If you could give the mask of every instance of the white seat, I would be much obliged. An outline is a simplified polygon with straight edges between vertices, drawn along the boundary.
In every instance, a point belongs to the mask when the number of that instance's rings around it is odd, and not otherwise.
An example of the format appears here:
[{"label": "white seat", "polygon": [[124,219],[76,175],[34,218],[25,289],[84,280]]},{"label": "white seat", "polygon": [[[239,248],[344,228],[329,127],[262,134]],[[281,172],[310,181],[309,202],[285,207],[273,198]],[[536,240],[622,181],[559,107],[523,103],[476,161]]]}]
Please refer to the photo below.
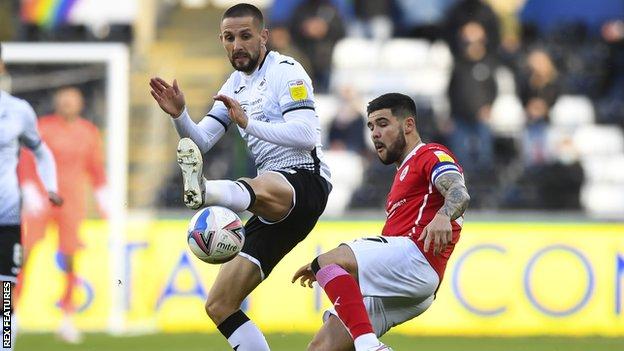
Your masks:
[{"label": "white seat", "polygon": [[590,216],[601,218],[605,218],[621,220],[624,215],[624,184],[615,185],[599,182],[601,183],[587,183],[583,185],[581,189],[580,200],[583,207]]},{"label": "white seat", "polygon": [[592,125],[587,125],[576,129],[573,135],[573,142],[581,157],[592,155],[615,155],[624,153],[624,135],[621,129],[616,126]]},{"label": "white seat", "polygon": [[450,72],[453,64],[453,59],[452,54],[447,44],[443,40],[438,40],[430,45],[427,61],[427,66],[448,71]]},{"label": "white seat", "polygon": [[333,188],[329,198],[325,213],[331,215],[339,215],[343,213],[348,205],[352,194],[360,185],[363,179],[364,166],[362,157],[355,153],[346,151],[330,151],[324,152],[324,158],[331,171],[331,175]]},{"label": "white seat", "polygon": [[587,156],[580,161],[584,171],[586,182],[598,182],[612,184],[624,184],[624,154],[620,154],[616,155],[599,155]]},{"label": "white seat", "polygon": [[356,69],[354,68],[372,69],[376,67],[379,59],[379,43],[369,40],[361,38],[344,38],[336,43],[333,51],[332,58],[333,67],[338,70],[345,69]]},{"label": "white seat", "polygon": [[492,106],[490,124],[493,131],[497,134],[509,136],[518,136],[523,130],[525,123],[525,113],[522,105],[517,96],[509,94],[505,94],[501,95],[498,95]]},{"label": "white seat", "polygon": [[319,94],[315,96],[315,109],[318,116],[322,131],[327,133],[332,120],[337,114],[339,101],[335,96],[327,94]]},{"label": "white seat", "polygon": [[593,106],[590,100],[586,96],[574,95],[563,95],[558,98],[551,111],[551,123],[554,125],[570,129],[574,129],[580,126],[594,123],[595,118],[595,114]]},{"label": "white seat", "polygon": [[414,39],[394,39],[385,43],[381,48],[380,65],[382,67],[396,69],[413,69],[427,66],[429,50],[429,44],[426,40]]}]

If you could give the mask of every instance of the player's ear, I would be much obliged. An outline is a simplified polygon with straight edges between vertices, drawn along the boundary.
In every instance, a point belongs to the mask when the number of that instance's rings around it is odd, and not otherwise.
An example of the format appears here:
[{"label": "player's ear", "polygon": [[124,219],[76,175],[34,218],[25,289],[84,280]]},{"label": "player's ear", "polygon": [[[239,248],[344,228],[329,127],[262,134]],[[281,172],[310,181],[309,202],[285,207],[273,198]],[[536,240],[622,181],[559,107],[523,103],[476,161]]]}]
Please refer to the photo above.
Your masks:
[{"label": "player's ear", "polygon": [[415,131],[416,129],[415,120],[414,118],[410,116],[411,117],[406,117],[404,121],[404,131],[407,133],[411,133]]},{"label": "player's ear", "polygon": [[267,45],[269,37],[269,31],[267,28],[263,28],[260,33],[261,40],[261,44],[265,46]]}]

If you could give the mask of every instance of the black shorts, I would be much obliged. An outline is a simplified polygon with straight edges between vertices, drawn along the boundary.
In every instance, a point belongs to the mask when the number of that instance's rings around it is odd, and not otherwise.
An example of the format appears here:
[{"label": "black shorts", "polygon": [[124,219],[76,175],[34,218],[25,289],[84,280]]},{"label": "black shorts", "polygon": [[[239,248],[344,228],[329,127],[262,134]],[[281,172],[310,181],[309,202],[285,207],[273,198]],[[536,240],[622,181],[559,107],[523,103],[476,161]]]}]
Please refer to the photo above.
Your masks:
[{"label": "black shorts", "polygon": [[22,263],[21,229],[19,225],[0,225],[0,280],[5,281],[10,281],[16,284],[16,278],[21,269]]},{"label": "black shorts", "polygon": [[268,222],[255,215],[249,219],[245,225],[245,241],[240,254],[247,258],[260,267],[263,280],[267,277],[280,260],[311,232],[320,216],[324,211],[331,188],[329,183],[320,175],[308,170],[294,170],[292,171],[279,171],[288,181],[293,186],[295,194],[294,198],[295,204],[291,211],[283,220],[273,223]]}]

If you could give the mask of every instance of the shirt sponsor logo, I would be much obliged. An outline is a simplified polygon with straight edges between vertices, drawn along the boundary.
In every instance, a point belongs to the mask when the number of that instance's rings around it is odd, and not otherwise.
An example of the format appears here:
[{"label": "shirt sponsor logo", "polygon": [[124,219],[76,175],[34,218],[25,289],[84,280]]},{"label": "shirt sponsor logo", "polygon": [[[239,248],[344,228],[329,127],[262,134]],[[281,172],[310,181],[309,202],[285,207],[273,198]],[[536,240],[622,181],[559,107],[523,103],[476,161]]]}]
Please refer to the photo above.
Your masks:
[{"label": "shirt sponsor logo", "polygon": [[434,151],[435,156],[436,155],[440,162],[455,162],[452,157],[443,151]]},{"label": "shirt sponsor logo", "polygon": [[294,102],[295,101],[299,101],[307,99],[308,95],[308,93],[305,84],[303,80],[294,80],[296,81],[291,81],[288,83],[290,95]]}]

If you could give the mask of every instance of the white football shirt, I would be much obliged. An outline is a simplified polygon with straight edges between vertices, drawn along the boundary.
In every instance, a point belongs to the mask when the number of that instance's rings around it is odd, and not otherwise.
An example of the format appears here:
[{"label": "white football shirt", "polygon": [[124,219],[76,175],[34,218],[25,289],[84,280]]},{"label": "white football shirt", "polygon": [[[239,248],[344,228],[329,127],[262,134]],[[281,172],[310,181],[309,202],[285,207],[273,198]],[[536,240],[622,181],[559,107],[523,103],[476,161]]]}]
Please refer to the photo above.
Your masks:
[{"label": "white football shirt", "polygon": [[42,142],[36,126],[36,115],[29,103],[21,99],[12,96],[4,91],[0,91],[0,225],[16,225],[20,223],[20,191],[16,171],[20,146],[23,145],[31,149],[36,149]]},{"label": "white football shirt", "polygon": [[[237,99],[249,119],[272,123],[285,123],[284,114],[301,109],[315,110],[314,97],[311,80],[301,65],[293,58],[271,51],[266,54],[264,60],[252,75],[248,75],[239,71],[234,71],[218,93]],[[316,172],[329,181],[330,177],[329,167],[323,161],[320,126],[317,118],[316,133],[316,146],[311,150],[307,150],[284,146],[257,138],[239,127],[239,132],[246,142],[254,160],[259,173],[278,170],[304,169]],[[228,115],[227,109],[222,102],[216,101],[213,107],[203,120],[214,118],[227,129],[232,123]],[[198,125],[202,127],[202,120]]]}]

